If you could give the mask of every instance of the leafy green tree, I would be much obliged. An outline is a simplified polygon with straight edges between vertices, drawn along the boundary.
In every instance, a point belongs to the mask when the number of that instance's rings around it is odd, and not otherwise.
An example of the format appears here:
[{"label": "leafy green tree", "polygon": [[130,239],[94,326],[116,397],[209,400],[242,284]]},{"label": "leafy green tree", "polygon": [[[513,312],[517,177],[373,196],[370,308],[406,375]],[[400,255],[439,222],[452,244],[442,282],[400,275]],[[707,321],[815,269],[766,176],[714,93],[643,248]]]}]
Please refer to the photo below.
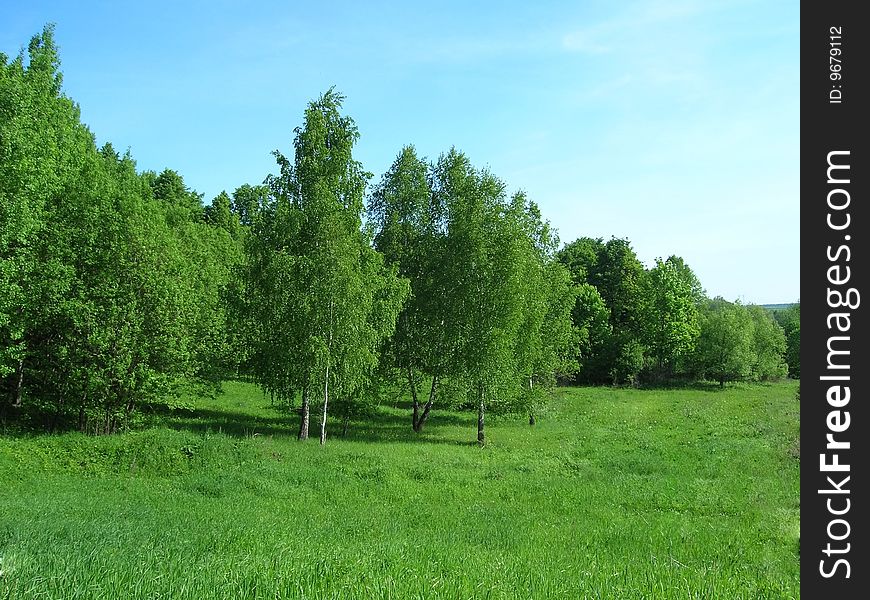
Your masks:
[{"label": "leafy green tree", "polygon": [[[425,160],[418,158],[413,146],[406,146],[401,152],[370,196],[368,216],[376,229],[375,246],[384,256],[387,263],[396,267],[400,276],[409,280],[411,293],[398,318],[396,329],[385,349],[384,356],[406,382],[412,399],[412,429],[418,433],[423,429],[435,401],[439,383],[448,372],[449,346],[449,329],[442,327],[445,316],[441,298],[446,282],[439,274],[442,265],[440,259],[444,251],[444,235],[439,221],[442,209],[435,201],[428,177],[429,167]],[[422,378],[428,378],[430,383],[428,398],[424,406],[419,400],[418,387]]]},{"label": "leafy green tree", "polygon": [[[308,438],[310,385],[306,378],[307,373],[303,359],[301,322],[305,318],[306,300],[296,286],[301,276],[296,255],[300,232],[301,214],[293,204],[294,198],[276,188],[277,198],[263,207],[245,240],[245,258],[239,291],[233,304],[234,317],[245,348],[245,368],[265,392],[287,404],[293,401],[296,393],[302,392],[302,403],[299,438]],[[278,186],[282,179],[290,180],[289,162],[282,165],[282,176],[272,184]]]},{"label": "leafy green tree", "polygon": [[589,282],[597,288],[611,312],[611,323],[615,334],[639,341],[643,309],[642,302],[641,284],[644,274],[644,270],[628,240],[615,237],[605,243],[603,250],[599,255],[595,270],[590,274]]},{"label": "leafy green tree", "polygon": [[[275,208],[268,186],[243,184],[233,192],[229,206],[234,224],[230,226],[230,232],[236,231],[234,238],[242,250],[239,264],[235,264],[233,275],[224,286],[222,295],[226,311],[226,332],[230,351],[235,358],[234,362],[238,375],[250,375],[253,371],[253,364],[259,357],[253,353],[258,346],[249,342],[260,338],[266,333],[261,330],[262,324],[253,309],[257,304],[253,296],[258,290],[257,286],[249,285],[251,270],[246,262],[251,259],[252,253],[264,256],[269,252],[262,239],[252,239],[252,233],[255,229],[261,237],[269,231],[275,216]],[[275,390],[269,387],[269,391],[274,395]]]},{"label": "leafy green tree", "polygon": [[[609,313],[610,334],[606,336],[598,336],[599,340],[607,340],[593,358],[588,356],[580,375],[585,378],[596,377],[595,382],[634,383],[643,366],[644,349],[641,342],[643,315],[641,282],[644,276],[643,266],[637,258],[628,240],[614,237],[605,244],[602,239],[581,238],[564,247],[558,254],[559,259],[569,270],[576,285],[587,284],[595,286]],[[596,309],[577,306],[574,312],[575,326],[582,331],[584,323],[583,317]],[[577,303],[585,302],[588,295],[581,293]]]},{"label": "leafy green tree", "polygon": [[215,391],[223,379],[236,371],[237,357],[230,330],[227,295],[243,257],[240,226],[236,216],[231,213],[229,195],[220,193],[207,208],[201,206],[201,195],[187,187],[181,175],[168,169],[155,178],[151,172],[141,176],[148,184],[170,229],[174,245],[181,254],[181,263],[176,278],[180,279],[179,300],[184,310],[177,315],[184,324],[184,341],[187,359],[183,367],[191,380],[201,391]]},{"label": "leafy green tree", "polygon": [[147,173],[146,177],[150,182],[154,198],[163,204],[168,223],[174,227],[184,222],[201,222],[204,218],[205,212],[202,202],[202,196],[186,186],[181,175],[174,170],[166,169],[158,175]]},{"label": "leafy green tree", "polygon": [[57,195],[66,181],[77,171],[81,147],[87,145],[91,135],[78,122],[78,107],[61,92],[62,75],[52,26],[48,26],[31,40],[27,50],[12,60],[0,53],[0,379],[9,388],[12,405],[21,406],[28,357],[31,353],[27,344],[28,331],[38,309],[33,294],[40,289],[50,296],[57,296],[59,292],[49,292],[53,285],[49,273],[39,267],[38,244],[46,222],[45,207],[50,198]]},{"label": "leafy green tree", "polygon": [[672,376],[678,362],[692,352],[699,333],[697,306],[699,287],[693,285],[697,280],[682,260],[671,256],[666,262],[656,258],[656,266],[646,272],[641,285],[643,306],[642,339],[652,364],[650,365],[654,378],[660,379]]},{"label": "leafy green tree", "polygon": [[609,310],[595,287],[587,283],[583,283],[578,286],[578,294],[572,313],[572,320],[578,332],[578,349],[579,369],[576,381],[586,383],[592,383],[601,382],[611,378],[610,371],[609,348],[613,345]]},{"label": "leafy green tree", "polygon": [[129,156],[120,157],[107,145],[98,154],[93,147],[79,156],[81,170],[47,206],[47,224],[39,247],[41,264],[52,272],[54,281],[63,286],[63,294],[52,302],[38,301],[43,308],[36,317],[28,337],[33,364],[30,389],[54,414],[53,424],[77,414],[79,429],[100,433],[112,433],[127,422],[136,407],[145,402],[152,403],[170,393],[178,377],[184,375],[190,356],[185,320],[178,317],[187,313],[192,297],[184,291],[185,282],[176,275],[183,269],[183,258],[158,203],[152,201]]},{"label": "leafy green tree", "polygon": [[752,318],[746,308],[741,305],[728,302],[718,297],[705,304],[700,313],[700,335],[697,343],[695,359],[700,376],[717,380],[722,388],[725,382],[746,379],[750,377],[755,356],[753,335],[754,329]]},{"label": "leafy green tree", "polygon": [[598,273],[598,266],[599,258],[604,252],[605,248],[603,239],[582,237],[566,245],[558,251],[557,256],[560,262],[566,266],[576,284],[591,283],[590,278],[594,278]]},{"label": "leafy green tree", "polygon": [[697,308],[707,300],[706,293],[700,281],[694,272],[684,260],[683,258],[675,255],[670,255],[666,261],[675,272],[678,278],[690,291],[690,295]]},{"label": "leafy green tree", "polygon": [[352,148],[359,135],[352,119],[339,113],[343,97],[331,89],[307,107],[304,126],[296,129],[294,163],[276,151],[280,175],[270,178],[274,204],[253,231],[249,264],[249,284],[256,290],[252,296],[259,334],[266,334],[253,342],[258,345],[253,369],[262,386],[289,401],[298,389],[302,391],[300,438],[307,439],[310,392],[322,390],[321,445],[325,442],[330,389],[337,396],[350,399],[365,384],[377,363],[379,347],[395,326],[395,319],[407,294],[407,282],[396,277],[395,271],[387,268],[361,228],[362,199],[368,175],[352,156]]},{"label": "leafy green tree", "polygon": [[788,375],[793,378],[800,379],[800,301],[783,310],[774,312],[775,319],[783,329],[786,337],[786,348],[785,359],[788,366]]},{"label": "leafy green tree", "polygon": [[251,227],[262,209],[269,203],[269,196],[270,192],[268,186],[264,185],[252,186],[248,184],[244,184],[235,190],[233,193],[230,206],[231,210],[237,217],[241,225],[245,227]]},{"label": "leafy green tree", "polygon": [[77,420],[80,429],[102,433],[114,431],[125,423],[139,404],[165,401],[186,378],[219,380],[224,373],[216,368],[230,353],[218,351],[224,337],[221,293],[239,253],[227,230],[202,223],[200,196],[188,190],[176,172],[138,174],[130,154],[119,156],[109,144],[97,151],[92,134],[80,123],[78,107],[61,93],[61,75],[51,27],[32,39],[28,53],[0,67],[0,206],[0,375],[15,404],[29,397],[29,407],[50,416],[49,428]]},{"label": "leafy green tree", "polygon": [[[576,292],[565,269],[552,258],[558,242],[536,206],[519,193],[507,201],[503,184],[487,172],[475,170],[463,153],[453,150],[430,166],[417,157],[413,147],[405,147],[372,194],[368,215],[376,230],[375,243],[388,262],[397,266],[400,275],[410,280],[412,293],[402,312],[387,351],[390,363],[407,381],[413,404],[412,426],[416,432],[423,428],[442,382],[454,389],[462,381],[481,413],[481,441],[485,403],[481,409],[480,394],[495,393],[490,403],[498,407],[533,407],[535,384],[550,384],[556,374],[573,372],[569,356],[576,345],[575,331],[568,317]],[[514,305],[500,307],[508,319],[500,323],[497,315],[487,314],[480,304],[492,287],[504,284],[514,298]],[[492,329],[503,335],[490,345],[480,343],[487,336],[478,330],[483,322],[473,316],[489,319]],[[417,392],[418,383],[427,378],[430,384],[429,399],[422,407]],[[499,268],[505,279],[497,281],[493,274]],[[500,262],[512,256],[512,264]],[[505,249],[499,256],[496,247]]]},{"label": "leafy green tree", "polygon": [[746,307],[753,322],[753,342],[754,358],[751,369],[752,378],[761,381],[777,379],[787,376],[788,367],[785,361],[785,357],[787,345],[784,330],[774,319],[770,312],[760,306],[754,305]]},{"label": "leafy green tree", "polygon": [[637,385],[639,375],[643,368],[646,350],[641,343],[628,334],[624,333],[612,336],[610,351],[611,361],[610,378],[615,385]]},{"label": "leafy green tree", "polygon": [[434,192],[445,214],[446,234],[441,274],[449,284],[442,300],[446,307],[444,326],[454,347],[453,367],[466,383],[469,394],[478,408],[478,442],[485,445],[485,414],[488,407],[514,403],[516,379],[515,350],[523,319],[523,256],[529,242],[521,223],[506,201],[504,184],[488,172],[474,169],[465,155],[454,149],[437,161],[433,168]]},{"label": "leafy green tree", "polygon": [[578,370],[577,353],[579,334],[572,321],[571,313],[574,308],[578,289],[573,283],[567,269],[554,258],[559,239],[541,216],[538,206],[533,202],[528,201],[523,193],[516,193],[511,200],[508,216],[519,225],[523,243],[519,247],[517,267],[520,271],[522,320],[515,344],[515,366],[522,391],[519,396],[529,416],[530,425],[535,423],[535,414],[545,398],[543,391],[555,384],[557,377],[571,376]]},{"label": "leafy green tree", "polygon": [[214,227],[220,228],[227,232],[232,239],[238,239],[241,234],[239,218],[231,211],[231,198],[224,192],[222,192],[212,200],[211,204],[204,209],[204,216],[205,222]]},{"label": "leafy green tree", "polygon": [[206,385],[208,389],[216,390],[222,380],[235,373],[238,359],[230,332],[227,294],[243,258],[242,247],[232,234],[239,232],[231,219],[226,227],[207,224],[202,222],[188,222],[172,230],[183,257],[182,275],[185,304],[188,308],[184,315],[186,319],[185,328],[190,355],[189,374],[197,383]]}]

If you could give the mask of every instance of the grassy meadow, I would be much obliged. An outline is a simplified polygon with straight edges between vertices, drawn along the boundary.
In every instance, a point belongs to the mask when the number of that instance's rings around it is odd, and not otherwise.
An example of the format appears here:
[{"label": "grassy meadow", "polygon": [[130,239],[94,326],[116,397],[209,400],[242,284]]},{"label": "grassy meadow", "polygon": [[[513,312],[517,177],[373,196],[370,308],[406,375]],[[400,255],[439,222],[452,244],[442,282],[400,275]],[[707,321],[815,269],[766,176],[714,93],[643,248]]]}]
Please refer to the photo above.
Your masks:
[{"label": "grassy meadow", "polygon": [[326,446],[295,441],[296,419],[273,407],[253,385],[228,381],[218,398],[196,400],[195,409],[152,416],[138,431],[96,438],[70,432],[51,436],[0,431],[0,598],[301,598],[320,599],[395,598],[726,599],[799,598],[799,405],[795,398],[796,382],[671,390],[561,388],[534,428],[521,416],[487,418],[487,447],[476,447],[476,414],[435,410],[423,434],[413,434],[406,404],[382,406],[372,420],[352,424],[343,439],[335,422]]}]

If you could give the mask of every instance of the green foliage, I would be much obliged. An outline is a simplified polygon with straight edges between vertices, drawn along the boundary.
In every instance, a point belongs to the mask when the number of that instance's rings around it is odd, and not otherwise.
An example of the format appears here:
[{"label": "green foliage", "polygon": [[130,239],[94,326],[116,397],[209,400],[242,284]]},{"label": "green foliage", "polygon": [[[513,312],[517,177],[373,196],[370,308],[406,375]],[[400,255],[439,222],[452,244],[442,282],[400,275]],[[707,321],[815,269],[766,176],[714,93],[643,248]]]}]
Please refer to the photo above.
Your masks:
[{"label": "green foliage", "polygon": [[800,379],[800,301],[783,310],[774,311],[774,317],[777,323],[783,328],[786,339],[786,347],[785,358],[788,368],[788,375],[793,378]]},{"label": "green foliage", "polygon": [[232,212],[238,219],[240,224],[245,227],[251,227],[258,217],[260,213],[269,202],[269,189],[266,185],[252,186],[247,183],[234,190],[230,207]]},{"label": "green foliage", "polygon": [[323,419],[320,439],[323,444],[330,387],[339,397],[351,398],[366,384],[377,363],[381,342],[392,333],[397,315],[408,292],[406,281],[397,278],[395,270],[385,266],[381,255],[371,248],[369,237],[361,229],[363,194],[368,175],[352,156],[352,148],[359,135],[353,121],[339,112],[343,98],[331,89],[307,107],[304,126],[296,129],[294,163],[276,151],[280,175],[269,178],[273,199],[255,223],[249,243],[246,282],[247,307],[253,324],[249,341],[253,348],[251,368],[261,386],[287,401],[300,391],[322,390]]},{"label": "green foliage", "polygon": [[232,201],[226,192],[222,192],[213,199],[210,205],[205,208],[204,213],[204,218],[205,222],[214,227],[220,228],[224,230],[229,234],[231,238],[236,239],[241,235],[241,226],[238,216],[232,212],[231,205]]},{"label": "green foliage", "polygon": [[[710,377],[721,382],[747,379],[764,380],[783,376],[782,355],[785,351],[784,338],[773,322],[756,309],[730,304],[723,300],[707,301],[698,278],[681,257],[671,256],[666,260],[657,259],[654,268],[644,271],[627,240],[614,238],[605,243],[600,239],[580,238],[560,250],[557,256],[581,287],[572,315],[575,327],[579,330],[580,381],[597,383],[636,384],[644,377],[657,381],[679,378]],[[606,314],[609,326],[601,326]]]},{"label": "green foliage", "polygon": [[0,68],[0,128],[0,309],[0,379],[21,414],[52,429],[72,425],[89,432],[111,432],[128,423],[137,405],[158,403],[171,394],[184,376],[217,383],[226,373],[221,369],[227,362],[221,292],[240,253],[228,232],[202,223],[199,195],[187,190],[180,175],[172,171],[138,174],[130,154],[119,156],[109,144],[97,151],[92,134],[80,123],[78,108],[60,92],[59,62],[50,27],[30,43],[28,64],[22,56]]},{"label": "green foliage", "polygon": [[581,283],[578,288],[578,294],[572,312],[572,320],[579,333],[578,350],[580,367],[576,380],[580,382],[589,383],[601,382],[610,379],[610,365],[608,359],[608,351],[612,343],[612,328],[609,321],[610,314],[608,309],[596,288],[589,283]]},{"label": "green foliage", "polygon": [[651,363],[650,368],[655,379],[672,377],[679,363],[683,362],[694,351],[699,332],[697,303],[699,291],[696,278],[682,260],[677,257],[670,257],[666,262],[656,258],[656,265],[646,273],[641,286],[643,309],[643,319],[641,327],[641,336]]},{"label": "green foliage", "polygon": [[597,288],[611,312],[611,324],[617,337],[625,335],[627,339],[638,340],[643,316],[641,285],[644,275],[644,270],[628,240],[614,237],[606,243],[598,258],[596,269],[590,273],[589,282]]},{"label": "green foliage", "polygon": [[561,264],[548,257],[543,261],[544,285],[539,289],[530,289],[527,293],[544,295],[546,302],[546,309],[541,327],[537,332],[540,340],[540,350],[536,360],[534,373],[540,379],[545,381],[554,378],[567,378],[573,376],[579,368],[578,356],[576,350],[579,345],[581,333],[574,325],[571,317],[580,289],[571,282],[569,273]]},{"label": "green foliage", "polygon": [[52,26],[47,26],[42,33],[32,38],[27,51],[9,62],[5,55],[0,55],[0,378],[9,377],[14,397],[20,392],[17,380],[22,374],[28,352],[25,338],[33,316],[33,303],[29,290],[50,287],[50,282],[41,281],[37,246],[45,226],[45,204],[62,189],[65,182],[77,172],[81,146],[88,143],[91,134],[78,124],[78,107],[60,92],[62,78],[58,69],[59,60]]},{"label": "green foliage", "polygon": [[706,293],[696,275],[683,258],[672,254],[665,262],[668,263],[669,267],[674,270],[677,277],[681,284],[687,287],[691,298],[695,305],[699,306],[707,300]]},{"label": "green foliage", "polygon": [[125,420],[138,403],[168,393],[172,377],[183,373],[190,357],[184,321],[175,317],[183,308],[183,283],[176,274],[184,264],[157,205],[137,194],[140,182],[130,157],[120,158],[108,147],[98,154],[94,150],[82,156],[83,171],[58,200],[51,202],[41,261],[66,275],[53,281],[63,285],[63,297],[54,302],[41,302],[29,336],[29,374],[27,386],[34,398],[50,403],[56,419],[77,415],[79,429],[111,433]]},{"label": "green foliage", "polygon": [[727,381],[743,380],[750,377],[754,358],[752,318],[742,305],[728,302],[721,298],[715,298],[707,303],[701,311],[700,324],[700,334],[697,345],[696,361],[700,376],[718,380],[721,386]]},{"label": "green foliage", "polygon": [[150,172],[144,175],[149,181],[154,198],[163,204],[167,222],[175,228],[184,222],[199,222],[203,220],[205,213],[202,203],[202,195],[188,189],[183,180],[182,176],[175,171],[166,169],[158,175]]},{"label": "green foliage", "polygon": [[[584,381],[591,382],[635,383],[643,367],[643,355],[642,334],[645,318],[642,288],[644,270],[628,240],[613,237],[605,244],[602,239],[581,238],[563,248],[558,255],[559,259],[569,270],[575,283],[591,285],[595,288],[603,301],[608,313],[610,331],[608,336],[598,325],[594,336],[590,331],[590,336],[601,349],[594,357],[590,357],[581,373]],[[575,326],[582,331],[584,326],[596,322],[601,312],[594,297],[587,292],[578,296],[578,303],[584,303],[573,311]]]},{"label": "green foliage", "polygon": [[576,284],[590,283],[590,277],[594,277],[598,270],[599,257],[604,253],[604,243],[602,238],[595,239],[586,237],[582,237],[564,246],[558,253],[558,258],[568,269],[573,279]]},{"label": "green foliage", "polygon": [[466,156],[453,150],[441,157],[434,167],[435,191],[443,210],[446,229],[443,276],[450,284],[445,302],[447,310],[445,329],[451,332],[455,343],[453,373],[465,375],[470,393],[482,405],[485,398],[493,403],[504,398],[503,393],[512,384],[512,350],[522,315],[520,303],[520,272],[517,268],[521,251],[518,233],[506,215],[504,184],[488,172],[474,170]]},{"label": "green foliage", "polygon": [[547,222],[543,221],[536,204],[527,200],[524,194],[518,193],[512,198],[509,213],[519,224],[524,243],[521,247],[517,262],[520,273],[518,282],[522,314],[514,350],[516,375],[522,392],[520,405],[533,417],[542,407],[547,396],[540,391],[553,387],[557,378],[568,378],[578,371],[577,352],[580,335],[571,318],[579,288],[573,284],[569,271],[553,256],[559,241]]},{"label": "green foliage", "polygon": [[[265,392],[289,406],[302,397],[304,415],[311,403],[324,407],[321,425],[325,427],[330,391],[341,415],[357,419],[369,413],[379,389],[404,381],[412,395],[414,429],[419,432],[433,404],[478,406],[482,439],[484,410],[537,412],[557,379],[623,384],[688,375],[726,380],[767,380],[799,373],[799,306],[776,315],[779,325],[760,309],[706,300],[700,282],[681,257],[672,256],[645,272],[627,239],[580,238],[558,251],[558,236],[523,192],[508,198],[505,183],[454,149],[431,164],[406,146],[371,195],[365,227],[363,201],[369,175],[352,155],[359,135],[352,118],[341,114],[342,97],[332,89],[310,104],[295,135],[293,159],[275,151],[279,172],[260,186],[242,185],[230,195],[222,192],[207,207],[176,170],[138,172],[130,153],[121,156],[108,144],[98,150],[73,101],[64,95],[52,27],[45,28],[16,59],[0,59],[0,383],[3,414],[54,430],[70,426],[92,432],[109,432],[137,424],[137,407],[177,408],[187,390],[214,395],[227,375],[252,374]],[[416,391],[425,381],[431,387],[424,407]]]},{"label": "green foliage", "polygon": [[442,327],[445,316],[445,304],[442,299],[445,281],[439,275],[444,248],[444,237],[439,226],[439,207],[433,203],[432,192],[428,179],[428,166],[425,160],[418,158],[413,147],[409,146],[404,148],[370,196],[368,211],[369,219],[375,229],[374,246],[383,255],[386,263],[395,267],[399,276],[408,279],[411,292],[398,317],[396,328],[384,350],[385,359],[411,387],[412,394],[416,394],[416,381],[423,375],[437,379],[448,373],[449,329]]},{"label": "green foliage", "polygon": [[722,386],[726,381],[747,380],[764,381],[783,377],[788,373],[784,358],[786,350],[786,342],[783,330],[766,310],[758,306],[744,306],[737,303],[733,304],[717,297],[708,303],[701,312],[701,332],[695,361],[701,375],[718,380]]},{"label": "green foliage", "polygon": [[[539,208],[520,193],[507,200],[503,184],[488,172],[475,169],[465,155],[453,149],[430,166],[409,147],[405,147],[372,194],[368,214],[376,230],[375,245],[410,283],[412,294],[399,317],[397,327],[386,350],[391,365],[407,383],[414,407],[413,428],[419,432],[437,395],[446,399],[448,388],[463,387],[475,405],[486,395],[496,409],[534,409],[542,396],[532,389],[537,385],[552,385],[557,375],[567,375],[577,369],[571,355],[576,347],[576,334],[569,317],[576,293],[566,270],[552,258],[558,242],[548,223],[541,219]],[[420,416],[417,387],[425,377],[431,384],[429,399]]]},{"label": "green foliage", "polygon": [[641,343],[625,334],[621,336],[614,336],[611,351],[616,353],[612,357],[612,364],[610,372],[610,378],[615,385],[629,385],[634,386],[639,383],[638,377],[644,365],[645,348]]},{"label": "green foliage", "polygon": [[524,228],[522,199],[513,205],[507,202],[503,183],[488,172],[474,169],[465,155],[452,149],[448,154],[442,155],[433,167],[433,187],[435,200],[439,205],[446,233],[443,243],[441,278],[444,283],[442,299],[446,308],[443,326],[453,347],[450,367],[452,376],[462,378],[466,383],[469,396],[479,408],[478,441],[484,443],[483,416],[487,406],[504,409],[516,399],[517,372],[515,352],[527,306],[524,302],[527,257],[533,252],[532,242]]},{"label": "green foliage", "polygon": [[754,357],[751,372],[752,378],[759,381],[764,381],[782,378],[788,374],[788,366],[785,361],[785,357],[787,346],[783,328],[776,322],[770,312],[759,306],[752,306],[746,307],[753,322],[753,335]]}]

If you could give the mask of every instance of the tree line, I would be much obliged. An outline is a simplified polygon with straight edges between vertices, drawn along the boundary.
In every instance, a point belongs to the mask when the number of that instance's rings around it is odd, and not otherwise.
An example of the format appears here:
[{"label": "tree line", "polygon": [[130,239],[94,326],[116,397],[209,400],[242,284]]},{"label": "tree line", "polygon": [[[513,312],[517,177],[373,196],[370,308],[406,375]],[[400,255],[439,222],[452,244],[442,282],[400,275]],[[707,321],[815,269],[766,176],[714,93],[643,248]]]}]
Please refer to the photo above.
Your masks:
[{"label": "tree line", "polygon": [[708,298],[699,280],[681,257],[657,258],[652,268],[644,269],[627,239],[580,238],[560,249],[556,257],[567,267],[580,291],[573,313],[573,324],[580,329],[579,367],[574,377],[574,382],[626,384],[712,380],[722,385],[731,381],[765,381],[790,376],[799,378],[800,304],[796,303],[784,310],[770,311],[760,306],[727,301],[720,297]]},{"label": "tree line", "polygon": [[721,382],[798,375],[799,309],[773,316],[762,308],[706,298],[698,280],[681,258],[673,256],[645,270],[626,239],[580,239],[563,247],[536,204],[453,148],[430,162],[407,145],[377,184],[352,154],[359,135],[353,120],[341,112],[343,97],[332,89],[308,104],[289,155],[275,151],[277,173],[214,198],[208,206],[176,171],[138,171],[130,153],[119,154],[109,143],[98,148],[75,103],[64,94],[52,27],[46,27],[17,58],[0,55],[0,387],[7,399],[1,409],[8,419],[38,419],[47,428],[73,427],[93,433],[111,433],[130,424],[139,410],[176,407],[186,394],[214,392],[225,378],[248,376],[272,397],[299,412],[298,438],[307,439],[313,418],[323,444],[330,414],[346,423],[365,415],[387,388],[400,389],[411,399],[410,427],[421,432],[435,406],[465,406],[478,411],[478,442],[485,443],[485,417],[490,410],[524,412],[532,422],[556,381],[622,384],[707,379]]}]

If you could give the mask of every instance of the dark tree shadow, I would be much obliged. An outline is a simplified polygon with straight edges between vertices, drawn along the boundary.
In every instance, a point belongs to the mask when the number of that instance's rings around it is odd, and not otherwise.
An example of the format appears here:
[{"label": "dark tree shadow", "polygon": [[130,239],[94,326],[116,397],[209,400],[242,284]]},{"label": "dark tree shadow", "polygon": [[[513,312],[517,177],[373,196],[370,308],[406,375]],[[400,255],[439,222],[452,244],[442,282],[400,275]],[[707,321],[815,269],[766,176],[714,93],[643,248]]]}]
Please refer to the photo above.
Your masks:
[{"label": "dark tree shadow", "polygon": [[[472,438],[472,430],[476,425],[475,416],[470,414],[466,416],[433,411],[421,433],[414,432],[411,425],[411,409],[409,403],[406,414],[397,414],[380,407],[363,417],[349,419],[347,433],[342,436],[343,422],[340,417],[331,414],[327,426],[328,439],[373,443],[411,443],[420,442],[463,446],[477,444]],[[270,416],[259,416],[230,409],[222,410],[199,408],[194,409],[176,408],[154,405],[148,415],[152,426],[162,426],[177,430],[186,430],[200,434],[217,432],[234,437],[244,438],[256,435],[282,437],[296,437],[299,425],[299,416],[296,410],[267,406],[262,409],[275,413]],[[443,427],[458,427],[469,428],[469,441],[440,437],[437,431]],[[319,411],[314,409],[311,414],[310,436],[315,439],[319,434]]]},{"label": "dark tree shadow", "polygon": [[643,390],[655,390],[659,391],[678,390],[684,390],[710,392],[718,393],[728,389],[728,382],[723,389],[718,382],[702,381],[665,381],[661,382],[650,382],[639,385],[636,389]]},{"label": "dark tree shadow", "polygon": [[188,410],[184,409],[171,409],[166,411],[161,411],[159,418],[153,419],[153,425],[162,426],[178,430],[186,430],[198,433],[218,432],[235,437],[249,437],[256,434],[263,435],[295,435],[298,424],[298,417],[290,413],[283,415],[277,414],[273,416],[263,417],[241,412],[229,410],[199,409]]}]

